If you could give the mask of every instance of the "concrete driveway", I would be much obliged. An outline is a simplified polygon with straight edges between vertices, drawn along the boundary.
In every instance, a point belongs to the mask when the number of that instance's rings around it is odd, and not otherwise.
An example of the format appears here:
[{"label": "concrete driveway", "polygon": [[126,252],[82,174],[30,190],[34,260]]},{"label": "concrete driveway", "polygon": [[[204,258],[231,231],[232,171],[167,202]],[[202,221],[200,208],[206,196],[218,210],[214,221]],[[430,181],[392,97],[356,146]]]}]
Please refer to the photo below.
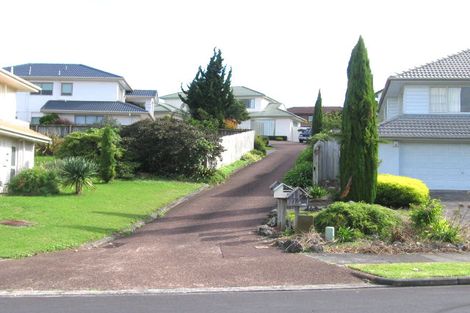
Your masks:
[{"label": "concrete driveway", "polygon": [[[445,214],[448,219],[452,219],[456,218],[468,226],[470,226],[470,191],[457,191],[443,190],[437,191],[431,191],[431,197],[434,198],[440,199],[442,203],[445,207]],[[461,215],[461,218],[457,217]]]},{"label": "concrete driveway", "polygon": [[300,254],[288,254],[268,245],[252,232],[264,219],[275,203],[268,186],[275,180],[279,180],[292,165],[298,154],[305,146],[298,144],[280,143],[275,145],[276,151],[261,161],[239,171],[226,183],[203,192],[191,200],[172,209],[165,217],[145,226],[129,237],[117,240],[113,244],[98,248],[71,250],[39,255],[25,259],[0,261],[0,289],[68,290],[75,289],[112,289],[208,287],[295,285],[347,283],[361,283],[348,270],[312,259]]}]

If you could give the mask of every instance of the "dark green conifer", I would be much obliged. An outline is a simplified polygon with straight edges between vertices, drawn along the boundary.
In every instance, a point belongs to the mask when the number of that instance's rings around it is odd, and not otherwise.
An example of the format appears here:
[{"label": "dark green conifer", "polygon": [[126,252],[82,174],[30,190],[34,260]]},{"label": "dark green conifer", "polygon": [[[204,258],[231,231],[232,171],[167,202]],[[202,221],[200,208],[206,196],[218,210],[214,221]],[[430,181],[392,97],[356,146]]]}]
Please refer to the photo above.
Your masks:
[{"label": "dark green conifer", "polygon": [[312,122],[312,136],[316,134],[321,132],[323,129],[323,120],[322,103],[322,99],[320,90],[319,90],[316,102],[315,104],[313,117]]}]

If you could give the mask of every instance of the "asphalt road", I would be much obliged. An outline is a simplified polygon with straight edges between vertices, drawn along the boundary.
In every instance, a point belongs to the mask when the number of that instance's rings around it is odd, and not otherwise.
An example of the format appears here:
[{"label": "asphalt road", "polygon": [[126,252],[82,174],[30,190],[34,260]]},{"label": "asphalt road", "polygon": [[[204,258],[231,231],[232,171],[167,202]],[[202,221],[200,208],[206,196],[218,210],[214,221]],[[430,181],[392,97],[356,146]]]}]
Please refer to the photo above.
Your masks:
[{"label": "asphalt road", "polygon": [[274,313],[279,312],[314,313],[318,312],[379,313],[466,313],[470,312],[470,286],[454,286],[450,287],[390,288],[339,289],[327,290],[267,292],[247,292],[192,294],[123,295],[114,296],[36,297],[0,298],[0,313],[82,313],[86,312],[101,313],[110,312],[115,313],[174,312],[209,313],[252,312],[261,313],[265,312]]}]

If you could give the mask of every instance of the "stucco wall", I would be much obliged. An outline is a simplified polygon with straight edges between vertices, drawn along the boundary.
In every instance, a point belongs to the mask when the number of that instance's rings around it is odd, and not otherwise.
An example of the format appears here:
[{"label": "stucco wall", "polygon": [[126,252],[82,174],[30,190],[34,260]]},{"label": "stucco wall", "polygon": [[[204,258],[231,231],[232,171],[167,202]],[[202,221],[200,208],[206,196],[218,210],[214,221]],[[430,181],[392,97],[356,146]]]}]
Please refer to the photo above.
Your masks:
[{"label": "stucco wall", "polygon": [[0,119],[9,120],[15,119],[16,111],[15,112],[16,104],[16,92],[4,84],[0,84],[0,101],[1,105],[0,112]]},{"label": "stucco wall", "polygon": [[[14,169],[15,173],[19,173],[22,169],[32,168],[34,165],[34,144],[31,142],[26,142],[22,140],[19,140],[1,135],[0,136],[0,193],[6,191],[6,186],[10,179],[11,170]],[[16,147],[16,165],[12,167],[11,158],[12,146]]]},{"label": "stucco wall", "polygon": [[222,153],[221,158],[217,163],[217,168],[230,164],[238,160],[246,153],[254,149],[254,143],[255,131],[246,131],[248,132],[239,133],[222,137],[222,146],[224,147],[225,151]]}]

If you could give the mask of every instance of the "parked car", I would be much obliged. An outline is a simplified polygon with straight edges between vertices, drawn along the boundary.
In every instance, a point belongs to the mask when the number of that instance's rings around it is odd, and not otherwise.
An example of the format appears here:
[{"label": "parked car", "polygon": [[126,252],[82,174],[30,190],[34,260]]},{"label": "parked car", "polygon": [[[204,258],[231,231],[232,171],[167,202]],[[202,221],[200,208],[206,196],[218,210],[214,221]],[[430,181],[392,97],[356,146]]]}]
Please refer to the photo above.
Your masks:
[{"label": "parked car", "polygon": [[300,143],[307,142],[307,141],[311,136],[311,129],[309,128],[310,129],[306,129],[302,131],[299,135],[299,141]]}]

